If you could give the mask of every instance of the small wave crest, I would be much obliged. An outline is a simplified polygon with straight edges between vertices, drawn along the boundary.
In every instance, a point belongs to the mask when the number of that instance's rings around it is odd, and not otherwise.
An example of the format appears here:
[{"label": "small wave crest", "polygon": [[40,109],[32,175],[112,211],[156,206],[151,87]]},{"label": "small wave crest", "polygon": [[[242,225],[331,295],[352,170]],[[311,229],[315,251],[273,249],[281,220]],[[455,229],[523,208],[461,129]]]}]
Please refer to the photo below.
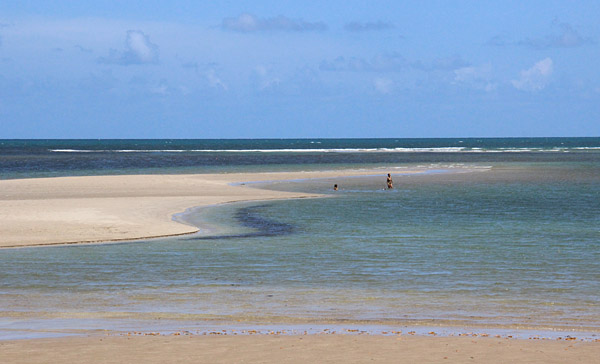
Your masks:
[{"label": "small wave crest", "polygon": [[591,151],[600,150],[600,147],[547,148],[487,148],[449,147],[435,147],[403,148],[307,148],[265,149],[49,149],[50,152],[61,153],[519,153],[542,152],[559,152],[582,151]]}]

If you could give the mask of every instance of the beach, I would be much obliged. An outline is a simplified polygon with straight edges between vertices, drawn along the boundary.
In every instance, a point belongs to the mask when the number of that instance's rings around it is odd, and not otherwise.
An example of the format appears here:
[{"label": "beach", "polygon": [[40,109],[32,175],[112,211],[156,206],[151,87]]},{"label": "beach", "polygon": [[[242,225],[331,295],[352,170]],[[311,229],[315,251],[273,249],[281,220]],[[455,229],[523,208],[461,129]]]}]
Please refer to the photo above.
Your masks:
[{"label": "beach", "polygon": [[225,336],[220,335],[196,336],[102,336],[10,341],[0,341],[0,350],[4,363],[129,363],[133,362],[156,363],[182,363],[186,362],[205,363],[363,363],[367,362],[386,363],[577,363],[595,363],[600,354],[600,343],[565,341],[544,341],[468,337],[372,336],[335,334],[331,335],[309,335],[301,336],[267,335]]},{"label": "beach", "polygon": [[279,2],[205,1],[30,1],[0,1],[0,364],[39,363],[600,363],[600,69],[597,65],[600,1],[436,2],[293,1]]},{"label": "beach", "polygon": [[65,177],[10,180],[0,180],[0,232],[0,247],[15,247],[117,241],[188,234],[198,231],[197,227],[186,225],[173,220],[173,215],[184,212],[188,208],[244,201],[320,197],[316,194],[298,193],[251,188],[241,184],[249,182],[295,179],[328,178],[375,173],[373,171],[316,172],[177,175],[136,175]]},{"label": "beach", "polygon": [[[598,355],[600,326],[597,229],[600,214],[597,153],[573,149],[551,152],[526,150],[514,152],[470,150],[414,151],[379,149],[328,152],[279,149],[275,152],[239,151],[132,151],[128,141],[118,142],[114,150],[72,149],[55,151],[52,140],[32,149],[12,149],[2,157],[6,179],[0,180],[0,348],[4,362],[152,362],[196,360],[202,362],[386,362],[402,360],[409,362],[592,362]],[[31,161],[26,170],[11,161],[24,158]],[[387,172],[393,177],[394,189],[386,189]],[[62,142],[87,148],[95,142]],[[190,160],[201,167],[189,168]]]},{"label": "beach", "polygon": [[[230,330],[219,330],[202,334],[153,332],[147,325],[144,331],[125,332],[116,330],[102,334],[94,330],[74,330],[61,336],[59,327],[48,327],[30,335],[38,335],[44,332],[54,332],[53,337],[26,339],[0,341],[3,362],[10,363],[71,363],[80,362],[125,363],[134,361],[155,362],[261,362],[266,363],[295,362],[447,362],[451,363],[480,362],[485,363],[522,362],[560,363],[565,362],[593,362],[600,354],[600,343],[588,337],[585,341],[567,336],[558,338],[513,338],[509,335],[495,338],[487,334],[455,334],[438,336],[434,333],[417,335],[398,332],[391,335],[386,331],[362,335],[348,333],[354,330],[332,334],[331,330],[303,335],[284,335],[268,331],[261,332],[249,330],[238,336],[233,324],[224,324]],[[2,235],[0,241],[1,247],[19,247],[110,242],[194,233],[199,229],[172,218],[192,207],[216,205],[244,201],[309,198],[320,198],[324,195],[253,188],[259,181],[310,180],[333,180],[359,176],[385,176],[381,171],[347,170],[311,172],[184,175],[144,175],[65,177],[0,181],[1,198],[0,209]],[[407,174],[423,172],[416,169],[402,171]],[[477,173],[481,171],[460,170],[461,173]]]}]

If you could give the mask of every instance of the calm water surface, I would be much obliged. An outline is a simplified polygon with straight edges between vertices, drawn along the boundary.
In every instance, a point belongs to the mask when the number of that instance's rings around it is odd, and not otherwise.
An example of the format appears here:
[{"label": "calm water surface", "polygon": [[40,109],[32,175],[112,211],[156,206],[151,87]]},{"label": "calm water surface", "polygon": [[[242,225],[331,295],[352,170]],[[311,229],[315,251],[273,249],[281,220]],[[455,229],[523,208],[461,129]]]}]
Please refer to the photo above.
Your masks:
[{"label": "calm water surface", "polygon": [[[407,164],[392,164],[396,189],[384,190],[384,176],[330,180],[311,180],[262,185],[255,187],[326,193],[328,198],[231,205],[190,211],[180,218],[202,227],[201,235],[119,244],[0,250],[0,317],[23,327],[25,320],[63,319],[162,320],[287,323],[349,322],[400,325],[465,325],[469,326],[600,331],[600,157],[591,151],[581,160],[566,160],[561,153],[551,161],[460,161],[461,168],[453,169],[442,163],[429,163],[428,172],[415,175],[403,174]],[[334,182],[340,184],[340,191],[330,191]],[[352,166],[373,167],[367,163]]]}]

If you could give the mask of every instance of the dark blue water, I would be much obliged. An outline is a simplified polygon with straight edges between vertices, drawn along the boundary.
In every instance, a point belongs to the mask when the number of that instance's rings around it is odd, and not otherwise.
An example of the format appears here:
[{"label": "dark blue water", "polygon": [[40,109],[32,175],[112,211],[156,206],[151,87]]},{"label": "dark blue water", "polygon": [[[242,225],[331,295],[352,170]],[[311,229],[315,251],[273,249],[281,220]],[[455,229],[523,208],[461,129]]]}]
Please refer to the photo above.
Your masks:
[{"label": "dark blue water", "polygon": [[368,165],[455,163],[519,162],[596,161],[600,152],[600,138],[478,138],[430,139],[280,139],[218,140],[0,140],[0,179],[15,178],[84,175],[152,173],[205,173],[256,170],[265,171],[280,170],[321,169],[325,166],[342,168],[353,164]]}]

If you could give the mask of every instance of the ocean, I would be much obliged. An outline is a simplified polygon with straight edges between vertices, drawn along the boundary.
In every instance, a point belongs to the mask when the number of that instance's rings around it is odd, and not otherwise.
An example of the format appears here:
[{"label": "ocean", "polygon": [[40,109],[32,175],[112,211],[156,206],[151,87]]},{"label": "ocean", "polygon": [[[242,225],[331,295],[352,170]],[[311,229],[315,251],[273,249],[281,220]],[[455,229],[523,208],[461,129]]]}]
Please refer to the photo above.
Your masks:
[{"label": "ocean", "polygon": [[[371,176],[256,183],[254,187],[326,194],[328,198],[246,203],[191,209],[175,218],[201,227],[200,234],[113,244],[10,249],[0,250],[0,337],[30,337],[45,332],[75,333],[82,329],[174,330],[180,328],[232,327],[264,325],[275,327],[418,328],[444,327],[475,328],[480,331],[531,330],[544,335],[578,333],[593,337],[600,334],[600,138],[466,138],[456,139],[150,140],[0,140],[0,179],[87,175],[154,173],[210,173],[354,169],[382,171]],[[393,173],[395,189],[385,190],[385,173]]]},{"label": "ocean", "polygon": [[453,139],[270,139],[224,140],[0,140],[0,179],[78,175],[132,174],[141,173],[209,173],[257,171],[316,170],[324,168],[352,168],[363,165],[369,166],[426,165],[461,163],[516,162],[597,162],[600,151],[600,138],[457,138]]}]

